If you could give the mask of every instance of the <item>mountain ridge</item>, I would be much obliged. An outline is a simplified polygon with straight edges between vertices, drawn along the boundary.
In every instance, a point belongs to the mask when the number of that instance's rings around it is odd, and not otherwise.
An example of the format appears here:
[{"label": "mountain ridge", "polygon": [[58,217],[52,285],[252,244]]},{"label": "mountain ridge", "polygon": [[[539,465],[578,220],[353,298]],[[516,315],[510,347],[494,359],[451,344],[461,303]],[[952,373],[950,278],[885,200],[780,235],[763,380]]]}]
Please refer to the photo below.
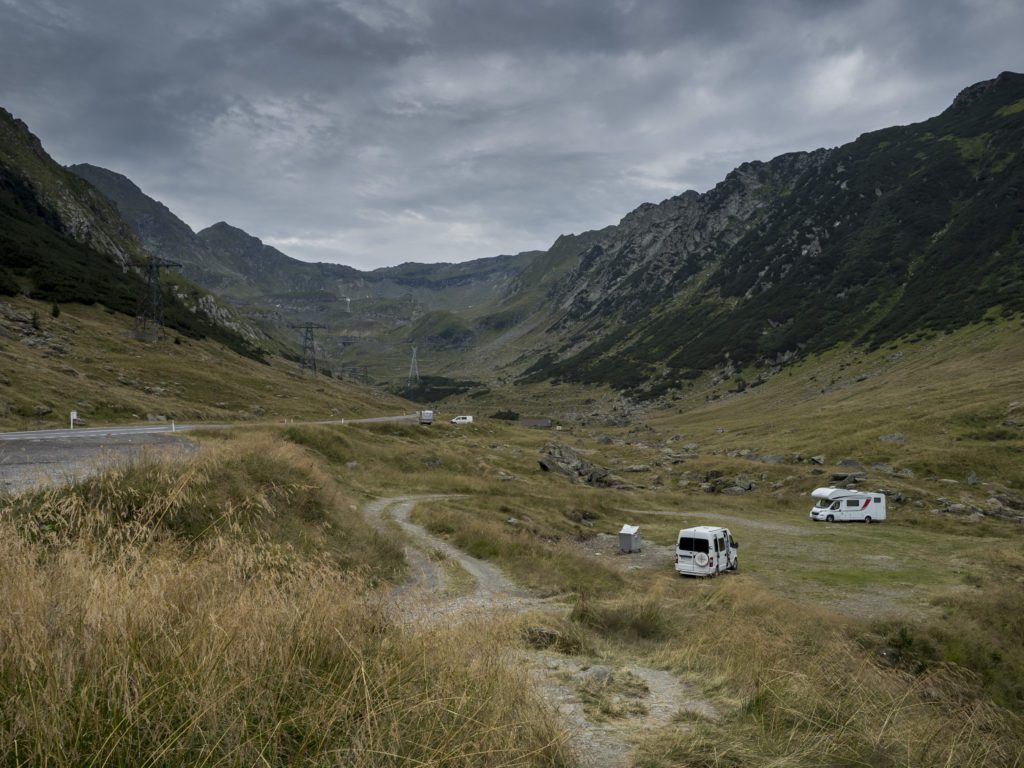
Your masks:
[{"label": "mountain ridge", "polygon": [[411,263],[364,272],[340,265],[301,263],[222,222],[195,235],[219,259],[232,301],[249,302],[270,321],[325,320],[340,328],[344,355],[365,362],[386,359],[394,371],[401,346],[420,342],[440,372],[529,381],[562,380],[612,385],[647,397],[678,386],[708,370],[773,369],[801,355],[841,342],[875,345],[900,335],[939,331],[977,320],[996,306],[1007,312],[1024,311],[1019,263],[1021,210],[1014,197],[1021,184],[1023,75],[1008,72],[962,89],[940,115],[918,123],[867,132],[848,144],[742,163],[707,192],[686,191],[657,203],[643,203],[606,228],[559,236],[549,249],[452,265]]}]

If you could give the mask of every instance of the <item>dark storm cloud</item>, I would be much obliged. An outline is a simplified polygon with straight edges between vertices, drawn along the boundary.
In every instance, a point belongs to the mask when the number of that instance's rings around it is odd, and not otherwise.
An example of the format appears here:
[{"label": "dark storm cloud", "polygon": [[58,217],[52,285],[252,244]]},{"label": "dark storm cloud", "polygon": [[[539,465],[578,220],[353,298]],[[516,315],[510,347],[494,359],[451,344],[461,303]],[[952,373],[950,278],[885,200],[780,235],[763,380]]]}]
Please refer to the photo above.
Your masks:
[{"label": "dark storm cloud", "polygon": [[925,118],[943,109],[959,88],[1007,69],[1019,69],[1024,10],[1011,1],[720,2],[649,0],[483,2],[479,0],[253,0],[154,2],[150,0],[0,0],[0,104],[26,120],[60,162],[93,162],[125,173],[197,228],[223,218],[301,258],[343,261],[364,267],[407,260],[458,260],[548,245],[559,233],[612,224],[638,203],[711,186],[741,161],[850,140],[863,131]]}]

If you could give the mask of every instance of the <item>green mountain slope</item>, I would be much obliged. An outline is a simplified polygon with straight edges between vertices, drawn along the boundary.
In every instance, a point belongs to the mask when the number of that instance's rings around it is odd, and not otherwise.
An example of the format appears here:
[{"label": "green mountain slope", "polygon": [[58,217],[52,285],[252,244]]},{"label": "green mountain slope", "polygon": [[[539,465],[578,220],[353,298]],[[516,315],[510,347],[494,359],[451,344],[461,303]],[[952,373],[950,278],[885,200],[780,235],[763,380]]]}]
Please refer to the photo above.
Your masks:
[{"label": "green mountain slope", "polygon": [[[134,317],[145,285],[139,268],[149,256],[108,200],[84,181],[63,169],[46,154],[40,143],[22,122],[0,109],[0,293],[10,296],[24,293],[32,299],[54,303],[101,304],[116,312]],[[252,330],[235,322],[213,299],[186,282],[176,281],[164,284],[164,321],[167,327],[191,338],[212,338],[243,354],[259,357],[258,340]]]},{"label": "green mountain slope", "polygon": [[[408,365],[408,344],[416,343],[435,354],[432,360],[456,360],[465,343],[453,345],[449,334],[431,331],[433,312],[452,314],[454,326],[461,328],[477,325],[477,319],[519,288],[519,275],[530,265],[533,253],[482,259],[456,264],[405,264],[365,272],[340,264],[304,262],[290,257],[240,229],[222,221],[196,233],[161,203],[151,198],[123,175],[84,163],[67,169],[96,186],[115,206],[145,246],[159,256],[182,263],[184,275],[232,303],[237,310],[283,342],[295,345],[298,339],[292,326],[311,321],[328,327],[318,332],[318,349],[326,364],[338,370],[351,366],[368,369],[375,380],[393,378]],[[522,317],[513,313],[508,319],[486,318],[467,334],[460,331],[462,340],[492,337]]]},{"label": "green mountain slope", "polygon": [[782,156],[767,163],[745,163],[704,196],[691,193],[634,211],[618,225],[582,239],[571,270],[548,290],[556,307],[542,337],[550,351],[529,368],[529,377],[584,381],[657,392],[710,369],[773,365],[845,341],[873,345],[916,332],[953,329],[978,320],[993,308],[1008,313],[1024,311],[1024,75],[1008,73],[964,90],[944,113],[923,123],[873,132],[839,148]]}]

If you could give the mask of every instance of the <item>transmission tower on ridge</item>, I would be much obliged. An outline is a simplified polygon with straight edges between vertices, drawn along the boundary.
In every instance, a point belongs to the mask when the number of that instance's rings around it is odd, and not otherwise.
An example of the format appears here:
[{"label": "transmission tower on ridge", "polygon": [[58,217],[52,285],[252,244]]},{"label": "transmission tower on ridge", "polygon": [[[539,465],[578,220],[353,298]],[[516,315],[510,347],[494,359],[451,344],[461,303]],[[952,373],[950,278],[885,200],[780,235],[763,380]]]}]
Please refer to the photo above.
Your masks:
[{"label": "transmission tower on ridge", "polygon": [[418,370],[417,357],[417,348],[414,344],[412,351],[410,366],[406,386],[407,389],[411,389],[420,384],[420,378]]},{"label": "transmission tower on ridge", "polygon": [[183,264],[163,259],[155,255],[151,255],[145,266],[145,284],[140,292],[136,317],[135,334],[137,338],[146,339],[156,339],[161,337],[163,332],[163,294],[160,281],[160,268],[180,268]]},{"label": "transmission tower on ridge", "polygon": [[304,330],[301,366],[304,372],[308,367],[315,377],[317,372],[315,342],[313,333],[314,329],[326,329],[328,326],[319,323],[307,322],[308,323],[290,325],[291,328],[300,329]]}]

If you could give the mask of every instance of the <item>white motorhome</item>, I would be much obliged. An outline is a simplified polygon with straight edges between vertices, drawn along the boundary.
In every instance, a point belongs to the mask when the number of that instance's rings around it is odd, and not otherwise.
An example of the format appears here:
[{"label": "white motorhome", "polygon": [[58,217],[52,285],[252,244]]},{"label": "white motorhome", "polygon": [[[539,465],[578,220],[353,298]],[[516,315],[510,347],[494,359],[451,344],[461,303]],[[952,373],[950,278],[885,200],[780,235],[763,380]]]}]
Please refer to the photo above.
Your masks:
[{"label": "white motorhome", "polygon": [[846,521],[861,521],[868,523],[886,520],[886,499],[884,494],[877,492],[868,492],[827,487],[814,489],[811,495],[818,500],[810,511],[810,520],[823,520],[827,522]]},{"label": "white motorhome", "polygon": [[432,425],[434,417],[434,412],[431,410],[423,410],[418,413],[419,423],[422,425]]},{"label": "white motorhome", "polygon": [[705,526],[698,526],[681,530],[677,539],[677,547],[675,568],[680,575],[704,576],[713,576],[725,570],[739,571],[738,554],[739,543],[733,539],[728,528]]}]

